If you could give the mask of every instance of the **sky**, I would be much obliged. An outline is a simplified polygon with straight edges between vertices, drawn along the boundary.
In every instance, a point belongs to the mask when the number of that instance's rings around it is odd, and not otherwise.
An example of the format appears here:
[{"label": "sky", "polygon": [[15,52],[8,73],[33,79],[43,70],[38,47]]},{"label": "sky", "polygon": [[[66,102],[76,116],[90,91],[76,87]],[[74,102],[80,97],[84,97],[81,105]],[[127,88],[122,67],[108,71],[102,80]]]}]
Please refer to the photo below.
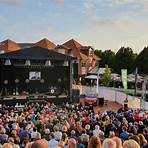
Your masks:
[{"label": "sky", "polygon": [[92,46],[96,49],[102,50],[106,50],[110,49],[116,52],[121,46],[130,47],[134,50],[132,51],[139,53],[144,47],[148,45],[148,0],[0,0],[0,42],[8,38],[13,40],[17,42],[35,42],[43,38],[47,38],[56,44],[61,44],[72,38],[73,38],[79,42],[83,45],[87,45]]}]

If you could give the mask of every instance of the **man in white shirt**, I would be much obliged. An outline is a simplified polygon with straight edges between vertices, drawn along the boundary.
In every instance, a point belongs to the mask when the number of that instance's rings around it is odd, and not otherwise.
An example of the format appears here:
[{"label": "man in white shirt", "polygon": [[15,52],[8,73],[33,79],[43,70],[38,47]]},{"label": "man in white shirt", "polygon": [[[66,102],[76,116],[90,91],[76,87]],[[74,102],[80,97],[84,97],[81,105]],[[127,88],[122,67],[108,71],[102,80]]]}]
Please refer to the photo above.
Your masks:
[{"label": "man in white shirt", "polygon": [[97,137],[98,137],[103,140],[104,138],[104,132],[100,130],[100,129],[99,125],[96,125],[95,128],[95,130],[93,130],[93,135]]},{"label": "man in white shirt", "polygon": [[51,148],[58,148],[58,141],[55,140],[55,138],[54,133],[50,133],[50,141],[48,143],[48,147]]},{"label": "man in white shirt", "polygon": [[59,127],[58,126],[54,126],[54,136],[57,141],[60,141],[62,137],[62,132],[59,131]]}]

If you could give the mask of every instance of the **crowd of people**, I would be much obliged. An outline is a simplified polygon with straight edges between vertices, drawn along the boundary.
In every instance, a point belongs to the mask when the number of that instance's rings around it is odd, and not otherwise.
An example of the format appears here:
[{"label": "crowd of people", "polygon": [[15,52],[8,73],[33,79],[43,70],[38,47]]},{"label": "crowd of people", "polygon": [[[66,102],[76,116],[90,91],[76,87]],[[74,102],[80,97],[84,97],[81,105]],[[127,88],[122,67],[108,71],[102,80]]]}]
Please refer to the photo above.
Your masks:
[{"label": "crowd of people", "polygon": [[35,103],[27,104],[21,108],[10,107],[4,106],[0,111],[0,148],[64,148],[148,148],[148,118],[145,112],[141,113],[141,110],[135,110],[129,109],[125,110],[121,108],[116,112],[111,111],[107,111],[95,113],[92,105],[86,106],[80,103],[76,104],[71,104],[67,103],[57,106],[52,103],[47,103]]}]

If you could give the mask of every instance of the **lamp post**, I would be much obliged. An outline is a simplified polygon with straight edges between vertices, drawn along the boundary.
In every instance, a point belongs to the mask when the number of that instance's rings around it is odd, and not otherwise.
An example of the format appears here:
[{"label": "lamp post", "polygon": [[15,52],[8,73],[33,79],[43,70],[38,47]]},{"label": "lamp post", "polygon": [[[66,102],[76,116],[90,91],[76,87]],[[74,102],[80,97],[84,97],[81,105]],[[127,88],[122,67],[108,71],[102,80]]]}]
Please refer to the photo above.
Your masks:
[{"label": "lamp post", "polygon": [[145,101],[146,87],[146,81],[145,78],[142,84],[142,95],[140,101],[140,109],[142,109],[142,111],[145,107]]},{"label": "lamp post", "polygon": [[136,97],[137,91],[137,82],[138,72],[138,68],[136,68],[135,75],[135,84],[134,88],[135,86],[134,94]]},{"label": "lamp post", "polygon": [[99,92],[99,68],[98,66],[97,78],[96,93],[96,94],[98,98]]},{"label": "lamp post", "polygon": [[117,100],[116,101],[117,98],[117,92],[115,88],[116,88],[115,85],[116,78],[114,76],[113,79],[113,86],[115,93],[115,103]]}]

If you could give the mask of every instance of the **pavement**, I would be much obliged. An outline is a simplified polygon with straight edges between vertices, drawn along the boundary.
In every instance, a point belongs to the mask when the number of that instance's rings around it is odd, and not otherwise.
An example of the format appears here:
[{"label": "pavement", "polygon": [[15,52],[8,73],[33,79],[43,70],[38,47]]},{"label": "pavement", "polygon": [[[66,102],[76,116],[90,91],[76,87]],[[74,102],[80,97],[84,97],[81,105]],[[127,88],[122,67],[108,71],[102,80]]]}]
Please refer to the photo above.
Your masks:
[{"label": "pavement", "polygon": [[124,107],[122,105],[116,102],[111,101],[107,101],[107,105],[102,106],[98,106],[94,107],[94,110],[96,113],[101,112],[112,110],[110,111],[116,111],[122,107]]}]

